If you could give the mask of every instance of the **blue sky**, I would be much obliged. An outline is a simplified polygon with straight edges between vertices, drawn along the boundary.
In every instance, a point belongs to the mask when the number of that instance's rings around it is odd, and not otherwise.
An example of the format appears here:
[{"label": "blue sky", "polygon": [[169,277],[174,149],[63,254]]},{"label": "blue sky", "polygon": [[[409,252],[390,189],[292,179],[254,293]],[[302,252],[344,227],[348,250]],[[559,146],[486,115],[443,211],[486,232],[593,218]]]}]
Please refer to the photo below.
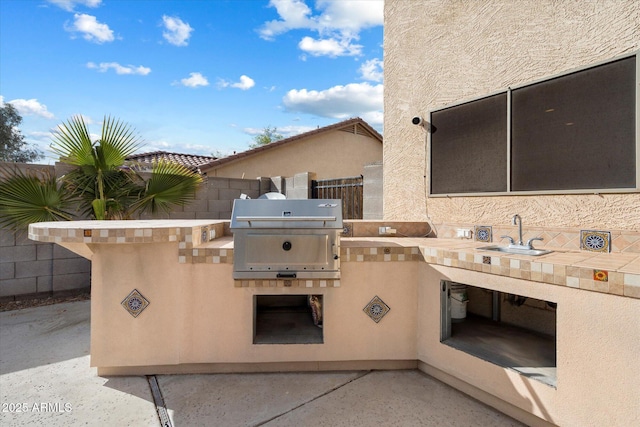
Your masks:
[{"label": "blue sky", "polygon": [[23,118],[20,129],[28,143],[39,147],[47,156],[41,163],[52,163],[53,156],[48,150],[51,129],[80,113],[97,137],[103,117],[110,115],[130,124],[146,142],[142,152],[161,150],[194,154],[228,154],[248,149],[255,136],[268,126],[287,137],[353,117],[361,117],[382,133],[383,101],[383,0],[1,0],[0,1],[0,101],[15,106]]}]

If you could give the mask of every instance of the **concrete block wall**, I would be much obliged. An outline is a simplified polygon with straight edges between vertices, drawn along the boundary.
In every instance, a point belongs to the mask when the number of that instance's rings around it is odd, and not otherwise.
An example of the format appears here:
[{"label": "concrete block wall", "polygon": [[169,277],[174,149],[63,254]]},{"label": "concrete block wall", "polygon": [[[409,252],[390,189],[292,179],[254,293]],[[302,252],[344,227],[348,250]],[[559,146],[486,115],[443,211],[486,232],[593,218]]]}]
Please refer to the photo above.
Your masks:
[{"label": "concrete block wall", "polygon": [[265,188],[260,179],[240,179],[217,177],[207,177],[196,194],[195,200],[183,207],[176,207],[168,214],[161,214],[153,215],[146,213],[140,216],[141,219],[230,219],[233,205],[233,200],[240,198],[241,194],[245,194],[252,199],[257,198],[263,193]]},{"label": "concrete block wall", "polygon": [[382,162],[364,165],[363,174],[363,220],[379,220],[383,218],[383,167]]},{"label": "concrete block wall", "polygon": [[[91,262],[55,244],[35,242],[28,239],[26,233],[17,233],[0,228],[0,300],[10,300],[32,296],[36,294],[55,294],[77,292],[90,289],[91,276]],[[0,162],[0,177],[5,173],[13,170],[45,172],[60,175],[65,172],[58,166],[54,167],[49,165],[14,163]]]},{"label": "concrete block wall", "polygon": [[90,286],[90,278],[91,262],[57,245],[49,243],[42,243],[29,240],[24,233],[15,234],[5,229],[0,229],[0,299],[14,299],[19,296],[26,296],[36,294],[58,294],[64,292],[88,290]]},{"label": "concrete block wall", "polygon": [[265,178],[259,178],[261,181],[261,190],[260,195],[268,192],[277,192],[282,194],[286,194],[286,184],[287,178],[280,176]]},{"label": "concrete block wall", "polygon": [[311,192],[312,190],[312,182],[315,178],[315,173],[309,172],[297,173],[292,177],[285,179],[286,198],[291,199],[310,199],[312,196]]}]

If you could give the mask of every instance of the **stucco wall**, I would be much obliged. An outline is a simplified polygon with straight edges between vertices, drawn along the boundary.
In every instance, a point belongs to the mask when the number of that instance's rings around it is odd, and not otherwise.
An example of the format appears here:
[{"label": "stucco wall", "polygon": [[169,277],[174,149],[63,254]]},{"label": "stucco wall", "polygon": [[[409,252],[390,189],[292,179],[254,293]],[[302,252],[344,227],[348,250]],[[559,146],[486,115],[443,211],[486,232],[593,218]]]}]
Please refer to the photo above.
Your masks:
[{"label": "stucco wall", "polygon": [[344,131],[335,131],[326,134],[322,134],[274,147],[254,155],[225,164],[214,170],[207,170],[207,175],[234,178],[254,178],[266,176],[293,176],[298,173],[307,171],[316,173],[316,179],[328,179],[362,175],[364,165],[382,160],[382,143],[369,137]]},{"label": "stucco wall", "polygon": [[474,222],[488,224],[502,224],[518,212],[530,226],[564,227],[597,227],[601,229],[640,230],[640,194],[480,197],[425,198],[425,153],[427,134],[422,128],[410,124],[413,116],[426,116],[429,111],[442,106],[467,100],[632,52],[640,47],[640,8],[635,0],[595,1],[569,0],[527,0],[508,2],[498,0],[464,1],[423,0],[419,1],[385,0],[385,78],[384,215],[385,219],[419,220],[430,219],[435,223]]}]

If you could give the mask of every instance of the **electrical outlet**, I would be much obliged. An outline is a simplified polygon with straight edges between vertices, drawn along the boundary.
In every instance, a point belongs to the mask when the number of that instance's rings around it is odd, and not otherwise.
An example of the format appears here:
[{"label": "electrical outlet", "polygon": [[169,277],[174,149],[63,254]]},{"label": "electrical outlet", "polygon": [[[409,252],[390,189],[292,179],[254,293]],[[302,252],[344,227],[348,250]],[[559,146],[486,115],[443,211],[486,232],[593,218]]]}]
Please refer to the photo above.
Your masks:
[{"label": "electrical outlet", "polygon": [[383,227],[379,227],[379,235],[385,235],[386,233],[386,228],[388,227],[381,226]]},{"label": "electrical outlet", "polygon": [[455,235],[459,238],[467,238],[467,239],[471,238],[471,230],[469,229],[457,229],[456,232],[457,234]]}]

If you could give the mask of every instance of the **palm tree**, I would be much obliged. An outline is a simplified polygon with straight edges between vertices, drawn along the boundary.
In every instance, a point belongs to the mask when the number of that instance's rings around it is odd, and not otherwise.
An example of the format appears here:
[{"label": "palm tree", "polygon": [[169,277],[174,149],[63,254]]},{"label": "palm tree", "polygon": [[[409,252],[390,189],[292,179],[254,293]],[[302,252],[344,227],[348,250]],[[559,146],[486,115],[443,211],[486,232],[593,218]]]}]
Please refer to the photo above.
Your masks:
[{"label": "palm tree", "polygon": [[[53,136],[52,150],[60,156],[60,161],[72,167],[71,171],[58,179],[58,185],[47,184],[48,191],[57,191],[59,202],[57,209],[64,211],[65,215],[52,215],[45,220],[69,219],[65,210],[73,200],[81,207],[83,215],[97,220],[114,219],[131,219],[133,215],[148,211],[152,213],[169,212],[173,205],[183,205],[195,197],[195,193],[202,180],[201,176],[178,163],[160,162],[154,164],[150,179],[146,181],[136,172],[136,167],[125,165],[125,159],[140,147],[140,139],[129,126],[110,117],[104,119],[100,139],[92,143],[90,134],[82,116],[74,116],[67,122],[59,125]],[[17,174],[0,182],[0,224],[15,229],[25,228],[31,222],[43,221],[43,216],[19,214],[17,205],[24,206],[26,200],[31,200],[47,212],[55,210],[44,200],[36,201],[33,194],[20,189],[30,177]],[[6,199],[13,199],[12,204],[1,203]],[[41,180],[42,187],[45,188],[45,180]],[[15,197],[18,191],[20,198]]]}]

